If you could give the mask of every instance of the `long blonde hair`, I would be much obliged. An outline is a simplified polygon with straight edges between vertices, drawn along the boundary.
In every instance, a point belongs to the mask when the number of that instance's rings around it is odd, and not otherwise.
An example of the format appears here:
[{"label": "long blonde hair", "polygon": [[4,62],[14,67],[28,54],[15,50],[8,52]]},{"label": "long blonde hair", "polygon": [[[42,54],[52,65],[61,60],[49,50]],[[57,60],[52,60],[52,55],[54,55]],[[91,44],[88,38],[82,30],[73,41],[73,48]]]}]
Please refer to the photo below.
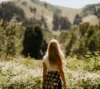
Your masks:
[{"label": "long blonde hair", "polygon": [[62,66],[62,59],[64,56],[60,48],[60,46],[57,40],[54,39],[50,41],[48,45],[48,51],[47,49],[48,58],[50,65],[54,65],[53,66],[57,65]]}]

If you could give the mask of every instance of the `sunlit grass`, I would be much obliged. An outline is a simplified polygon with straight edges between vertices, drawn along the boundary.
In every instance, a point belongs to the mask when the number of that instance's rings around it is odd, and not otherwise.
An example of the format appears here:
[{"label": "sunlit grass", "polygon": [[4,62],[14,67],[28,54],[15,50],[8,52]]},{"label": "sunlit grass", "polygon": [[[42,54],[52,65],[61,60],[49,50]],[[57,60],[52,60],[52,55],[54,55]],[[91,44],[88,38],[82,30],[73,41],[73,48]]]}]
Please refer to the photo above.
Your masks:
[{"label": "sunlit grass", "polygon": [[[72,57],[68,57],[67,59],[66,57],[66,67],[70,69],[70,70],[79,71],[83,70],[86,71],[93,72],[100,73],[100,69],[99,71],[100,66],[100,57],[97,58],[98,61],[96,65],[95,63],[95,59],[94,58],[84,59],[81,60],[80,58],[78,61],[77,57],[73,57],[72,59]],[[95,68],[96,66],[99,67],[98,69]]]},{"label": "sunlit grass", "polygon": [[[1,61],[0,64],[0,88],[3,89],[12,89],[10,88],[17,89],[41,89],[42,83],[42,71],[43,69],[42,64],[42,60],[36,60],[32,58],[28,57],[29,58],[15,58],[14,60],[6,61]],[[77,58],[75,57],[69,57],[64,60],[63,61],[64,64],[63,67],[65,75],[67,87],[67,89],[99,89],[100,83],[100,70],[93,70],[94,68],[94,63],[93,59],[86,61],[88,60],[77,60]]]}]

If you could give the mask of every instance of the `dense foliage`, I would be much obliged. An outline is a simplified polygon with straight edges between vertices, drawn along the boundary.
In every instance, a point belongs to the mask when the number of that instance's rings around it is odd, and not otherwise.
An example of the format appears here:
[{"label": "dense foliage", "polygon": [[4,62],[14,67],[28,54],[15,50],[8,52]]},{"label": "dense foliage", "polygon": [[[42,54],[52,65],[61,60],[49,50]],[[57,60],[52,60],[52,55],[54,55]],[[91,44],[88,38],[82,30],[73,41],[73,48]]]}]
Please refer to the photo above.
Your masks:
[{"label": "dense foliage", "polygon": [[60,16],[60,15],[55,13],[53,17],[53,30],[66,30],[70,29],[71,25],[71,24],[67,17]]},{"label": "dense foliage", "polygon": [[87,5],[83,10],[81,14],[82,14],[83,18],[84,17],[91,14],[95,15],[96,13],[96,5]]},{"label": "dense foliage", "polygon": [[68,32],[61,32],[61,35],[59,37],[61,38],[59,38],[61,43],[65,46],[65,52],[66,56],[71,55],[83,56],[87,54],[89,52],[92,54],[94,54],[94,52],[99,51],[100,53],[100,26],[92,26],[88,24],[90,23],[83,23],[85,24],[81,24],[78,29],[77,27],[72,29]]},{"label": "dense foliage", "polygon": [[24,31],[24,27],[21,26],[17,24],[10,22],[12,23],[7,23],[6,25],[2,26],[3,21],[1,21],[0,24],[0,57],[13,56],[17,55],[21,53],[23,47],[22,46],[23,37]]},{"label": "dense foliage", "polygon": [[35,27],[30,26],[32,27],[27,27],[26,31],[25,32],[23,44],[24,50],[23,48],[23,53],[27,58],[30,54],[30,56],[35,58],[39,58],[40,54],[41,56],[40,50],[42,43],[43,39],[42,28],[41,30],[40,26],[36,25],[33,26]]},{"label": "dense foliage", "polygon": [[25,18],[24,11],[15,4],[16,3],[10,2],[4,2],[0,4],[0,19],[3,19],[5,21],[9,21],[13,19],[11,18],[16,18],[17,21],[21,21]]},{"label": "dense foliage", "polygon": [[82,17],[81,17],[77,14],[74,19],[74,23],[72,24],[76,25],[80,25],[80,24],[82,21]]},{"label": "dense foliage", "polygon": [[100,9],[100,4],[91,4],[93,5],[88,5],[83,9],[81,13],[82,17],[83,17],[93,14],[91,15],[95,15],[98,16],[100,13],[99,11],[98,13],[99,7]]}]

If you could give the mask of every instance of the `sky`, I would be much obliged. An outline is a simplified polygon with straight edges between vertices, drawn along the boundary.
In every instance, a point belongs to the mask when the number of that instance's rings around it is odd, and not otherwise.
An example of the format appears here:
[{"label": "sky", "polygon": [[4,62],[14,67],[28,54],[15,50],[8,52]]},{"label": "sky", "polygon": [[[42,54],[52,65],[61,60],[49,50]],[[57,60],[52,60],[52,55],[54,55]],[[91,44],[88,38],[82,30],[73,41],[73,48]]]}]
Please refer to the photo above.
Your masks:
[{"label": "sky", "polygon": [[[40,1],[45,1],[54,5],[62,6],[66,7],[77,8],[81,8],[85,6],[86,5],[91,4],[100,3],[100,0],[42,0]],[[0,2],[4,1],[8,1],[6,0],[0,0]]]},{"label": "sky", "polygon": [[0,0],[0,2],[7,1],[9,0]]},{"label": "sky", "polygon": [[42,0],[40,1],[45,1],[54,5],[64,6],[64,7],[77,8],[81,8],[85,6],[86,5],[91,4],[100,3],[100,0]]}]

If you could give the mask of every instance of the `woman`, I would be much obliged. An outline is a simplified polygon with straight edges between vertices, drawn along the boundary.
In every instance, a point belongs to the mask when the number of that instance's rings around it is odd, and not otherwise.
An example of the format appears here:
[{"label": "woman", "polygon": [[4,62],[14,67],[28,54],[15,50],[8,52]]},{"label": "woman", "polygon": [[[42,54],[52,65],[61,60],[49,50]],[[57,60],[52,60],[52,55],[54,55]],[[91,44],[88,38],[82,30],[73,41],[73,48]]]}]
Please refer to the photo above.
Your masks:
[{"label": "woman", "polygon": [[62,67],[62,61],[63,57],[64,57],[59,45],[57,41],[58,40],[51,40],[49,43],[47,51],[47,54],[44,56],[43,61],[43,84],[42,89],[62,89],[62,84],[63,86],[63,88],[66,89],[66,83],[63,70]]}]

